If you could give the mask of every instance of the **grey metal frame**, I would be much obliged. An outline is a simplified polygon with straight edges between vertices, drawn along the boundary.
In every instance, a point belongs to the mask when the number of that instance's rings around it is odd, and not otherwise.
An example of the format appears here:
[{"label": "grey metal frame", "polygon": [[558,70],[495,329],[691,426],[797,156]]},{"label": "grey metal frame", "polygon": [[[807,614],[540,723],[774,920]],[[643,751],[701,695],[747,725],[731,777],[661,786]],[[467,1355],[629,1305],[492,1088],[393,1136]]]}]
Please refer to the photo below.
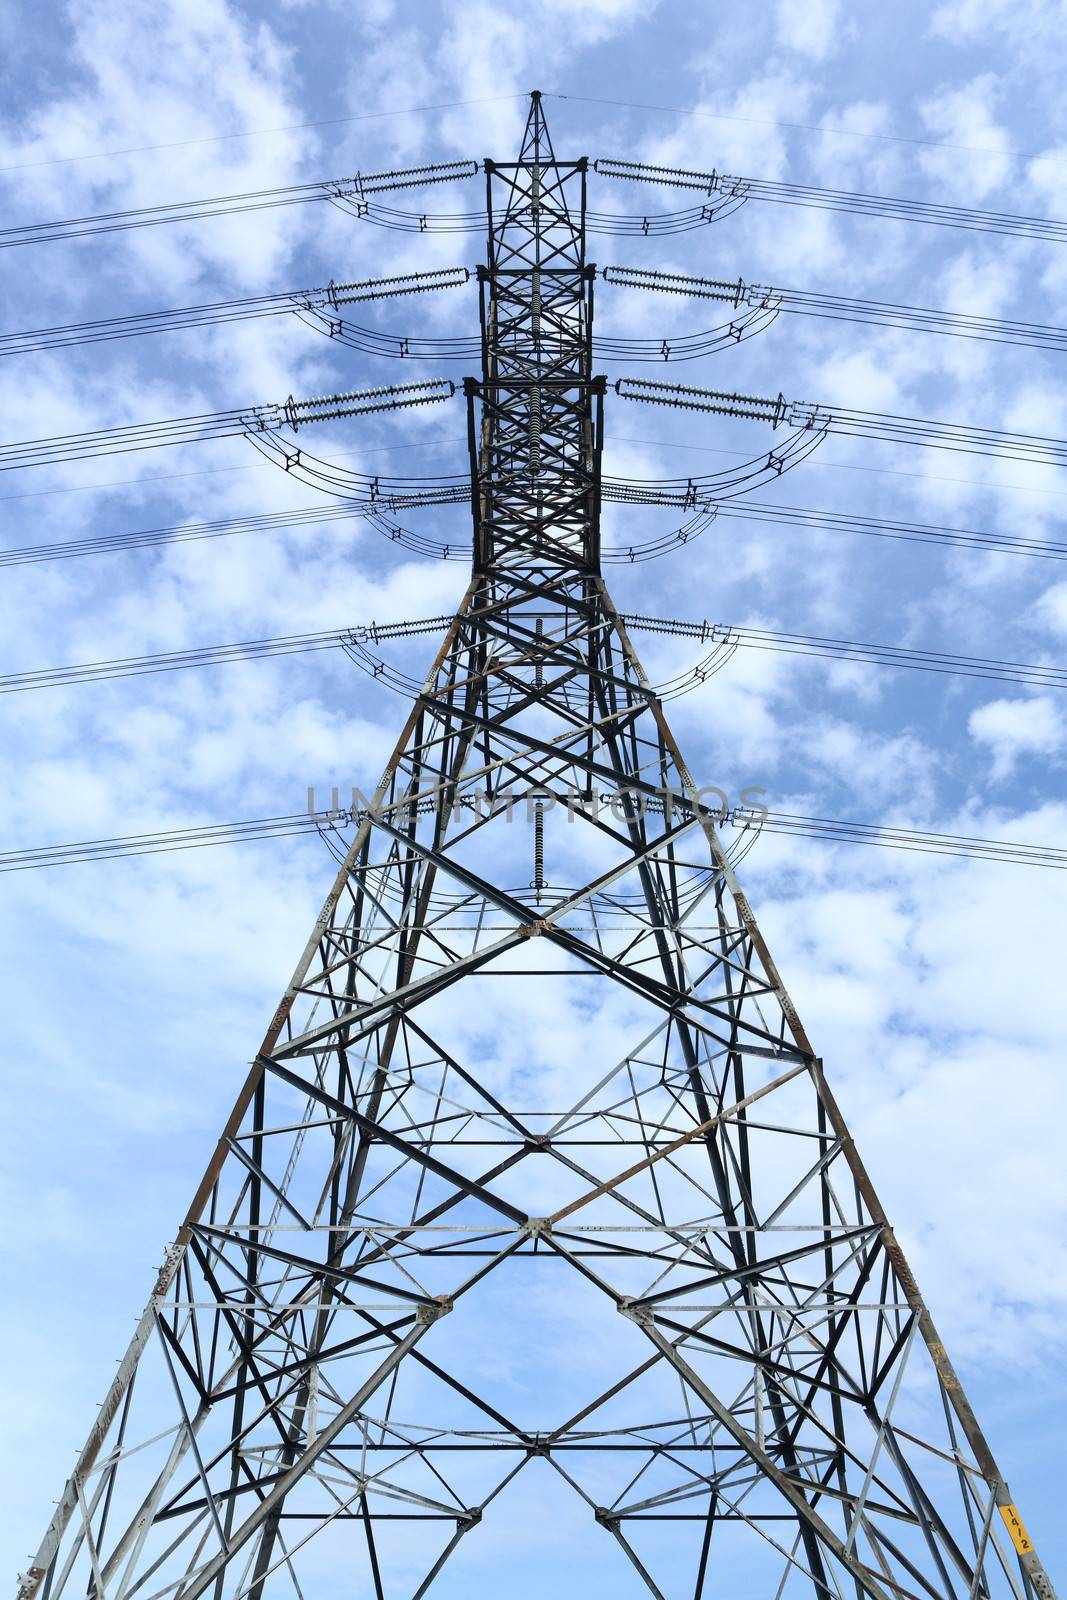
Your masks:
[{"label": "grey metal frame", "polygon": [[[1054,1595],[867,1175],[827,1081],[600,574],[599,515],[603,385],[592,373],[592,271],[585,259],[585,162],[556,161],[536,94],[518,162],[488,165],[489,254],[481,276],[483,372],[468,382],[475,550],[473,577],[360,824],[30,1570],[20,1600],[83,1594],[117,1600],[315,1593],[315,1562],[336,1559],[351,1593],[421,1595],[488,1517],[507,1523],[506,1489],[532,1461],[542,1461],[577,1495],[653,1595],[711,1595],[717,1563],[742,1563],[747,1593],[968,1599]],[[631,1352],[570,1415],[546,1406],[536,1429],[510,1417],[456,1330],[487,1325],[489,1291],[520,1285],[534,1265],[577,1277],[633,1333]],[[515,1104],[459,1046],[461,1009],[517,975],[546,995],[578,984],[600,1014],[632,1026],[635,1042],[620,1056],[570,1061],[567,1105]],[[396,1551],[415,1522],[426,1558],[417,1585],[398,1588]],[[681,1592],[648,1528],[668,1526],[690,1572]]]}]

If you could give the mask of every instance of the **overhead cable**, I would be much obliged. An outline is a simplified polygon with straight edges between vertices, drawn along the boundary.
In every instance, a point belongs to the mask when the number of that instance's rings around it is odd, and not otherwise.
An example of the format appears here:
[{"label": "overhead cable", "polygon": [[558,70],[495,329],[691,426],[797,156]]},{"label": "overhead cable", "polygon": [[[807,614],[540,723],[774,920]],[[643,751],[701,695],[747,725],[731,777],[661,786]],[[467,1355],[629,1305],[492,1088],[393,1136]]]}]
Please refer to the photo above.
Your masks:
[{"label": "overhead cable", "polygon": [[[485,233],[489,220],[486,210],[441,213],[415,212],[383,204],[377,196],[388,191],[471,176],[478,169],[475,163],[457,162],[403,172],[363,175],[350,179],[324,180],[247,193],[131,209],[126,211],[0,229],[0,249],[83,237],[319,201],[328,201],[352,217],[390,230],[418,233]],[[679,212],[656,215],[586,211],[587,233],[619,237],[666,236],[702,227],[737,208],[745,197],[726,193]]]},{"label": "overhead cable", "polygon": [[[589,210],[586,219],[588,233],[607,236],[660,237],[700,228],[730,213],[751,199],[1060,243],[1067,240],[1067,223],[1043,218],[709,173],[602,158],[593,167],[602,176],[697,190],[706,197],[700,205],[665,214],[617,214]],[[422,233],[484,232],[489,219],[483,210],[449,213],[413,212],[381,204],[375,197],[385,192],[472,177],[480,168],[476,161],[458,161],[410,169],[311,182],[263,190],[0,229],[0,249],[319,201],[329,201],[356,217],[389,229]]]},{"label": "overhead cable", "polygon": [[[832,843],[853,843],[898,850],[1063,870],[1067,869],[1067,848],[813,817],[739,806],[724,814],[711,812],[712,819],[758,837],[762,833],[792,834]],[[302,813],[25,848],[0,853],[0,874],[123,857],[162,853],[316,832],[340,834],[367,814],[332,808],[327,812]],[[681,808],[686,802],[678,796],[675,807]]]},{"label": "overhead cable", "polygon": [[296,430],[309,423],[393,410],[447,400],[456,394],[456,386],[449,380],[440,380],[347,392],[301,400],[290,397],[286,401],[198,415],[0,445],[0,471],[111,454],[136,452],[145,449],[199,442],[244,434],[253,436],[273,433],[285,428]]},{"label": "overhead cable", "polygon": [[615,391],[624,399],[765,422],[774,429],[784,427],[794,432],[811,431],[964,453],[1013,459],[1038,465],[1059,467],[1067,465],[1067,440],[953,423],[788,400],[781,394],[772,398],[624,377],[615,382]]},{"label": "overhead cable", "polygon": [[913,829],[806,816],[746,807],[735,807],[725,818],[732,826],[757,833],[780,833],[833,842],[853,843],[913,852],[996,861],[1009,864],[1036,866],[1067,870],[1067,849],[1056,847]]},{"label": "overhead cable", "polygon": [[604,157],[592,163],[600,176],[668,187],[696,190],[713,202],[730,201],[736,207],[748,199],[975,231],[1059,243],[1067,241],[1067,222],[1037,217],[903,199],[803,185],[658,166]]},{"label": "overhead cable", "polygon": [[110,213],[0,229],[0,249],[146,227],[222,215],[229,215],[325,200],[360,207],[368,207],[370,195],[475,176],[479,169],[476,161],[458,161],[389,172],[374,173],[333,180],[322,180],[232,195],[151,206]]},{"label": "overhead cable", "polygon": [[[75,540],[18,547],[0,552],[0,567],[74,558],[247,533],[263,533],[324,523],[381,517],[385,509],[398,509],[403,502],[414,507],[423,503],[421,495],[415,494],[405,499],[395,495],[388,501],[370,500],[363,506],[352,502],[326,504],[283,511],[93,536]],[[383,520],[381,530],[401,544],[405,530],[394,528]]]},{"label": "overhead cable", "polygon": [[[747,318],[773,319],[779,312],[1015,345],[1052,351],[1067,351],[1067,328],[818,293],[747,284],[742,280],[722,280],[630,266],[606,266],[601,273],[605,283],[725,303],[742,314],[732,326],[736,342],[747,335]],[[644,359],[678,360],[706,354],[707,333],[696,333],[679,337],[619,342],[625,345],[643,344],[648,351]]]},{"label": "overhead cable", "polygon": [[689,622],[636,614],[624,614],[623,619],[628,628],[678,637],[692,637],[703,643],[719,643],[732,647],[800,655],[943,674],[1025,684],[1036,688],[1067,689],[1067,668],[932,651],[708,622]]},{"label": "overhead cable", "polygon": [[[739,648],[767,651],[1026,685],[1044,689],[1067,689],[1067,668],[885,645],[703,621],[693,622],[626,612],[622,619],[629,629],[697,640],[725,650],[715,658],[715,671]],[[335,649],[344,649],[442,631],[452,618],[441,615],[392,623],[373,623],[218,645],[203,646],[33,670],[0,674],[0,694],[63,686]],[[694,668],[669,680],[671,697],[710,675],[707,657]],[[656,693],[665,698],[664,685]]]},{"label": "overhead cable", "polygon": [[718,504],[715,516],[760,524],[800,527],[820,532],[844,533],[909,542],[932,544],[998,554],[1010,554],[1053,560],[1067,560],[1067,544],[1022,535],[988,532],[828,510],[803,508],[744,500]]},{"label": "overhead cable", "polygon": [[[381,516],[385,509],[417,508],[423,502],[416,493],[405,500],[396,494],[387,504],[380,499],[361,505],[349,501],[239,517],[196,522],[18,547],[0,552],[0,567],[67,559],[247,533],[263,533],[367,517],[378,519],[380,531],[394,542],[435,557],[447,549],[460,559],[469,554],[464,548],[396,527]],[[819,532],[842,533],[1058,561],[1067,560],[1067,545],[1026,536],[987,532],[740,499],[713,504],[703,515],[700,530],[689,524],[653,541],[659,554],[691,541],[709,522],[721,517],[758,524],[800,527]],[[604,557],[622,565],[639,558],[639,547],[633,543],[607,547]]]},{"label": "overhead cable", "polygon": [[[463,267],[353,284],[331,282],[328,286],[108,318],[0,335],[0,357],[18,355],[290,314],[333,340],[370,355],[396,359],[479,362],[481,353],[481,335],[427,336],[395,333],[368,327],[339,314],[343,306],[448,287],[462,286],[472,275]],[[690,359],[732,346],[758,332],[773,321],[778,309],[768,304],[753,304],[722,326],[677,338],[653,340],[594,335],[593,349],[604,358],[654,361]]]},{"label": "overhead cable", "polygon": [[505,101],[527,99],[524,92],[408,107],[398,107],[264,128],[247,128],[220,134],[198,136],[148,145],[43,158],[0,166],[0,173],[100,159],[112,159],[117,157],[206,144],[222,143],[329,126],[336,126]]},{"label": "overhead cable", "polygon": [[[410,356],[443,354],[439,347],[448,341],[411,341],[346,324],[338,315],[339,307],[465,285],[472,275],[465,267],[456,267],[355,282],[334,282],[322,287],[107,318],[4,335],[0,335],[0,357],[282,315],[296,315],[335,337],[347,327],[364,337],[369,352]],[[480,351],[480,340],[455,341],[470,346]]]},{"label": "overhead cable", "polygon": [[311,817],[306,813],[200,826],[0,852],[0,873],[26,870],[137,855],[162,853],[306,833],[335,828],[342,818]]},{"label": "overhead cable", "polygon": [[381,624],[377,623],[220,645],[198,647],[28,671],[0,674],[0,694],[181,670],[189,668],[318,651],[442,631],[452,620],[451,615]]},{"label": "overhead cable", "polygon": [[[369,327],[338,314],[341,306],[438,288],[463,285],[471,274],[464,268],[406,275],[408,280],[432,280],[392,287],[397,280],[383,280],[380,293],[368,292],[368,285],[331,284],[324,289],[309,289],[115,317],[0,335],[0,357],[17,355],[292,314],[319,333],[349,347],[377,357],[478,363],[481,353],[481,335],[427,336],[395,333]],[[690,359],[728,348],[758,332],[774,320],[776,308],[755,305],[722,326],[678,338],[652,340],[601,335],[593,337],[594,352],[608,359],[654,361]]]}]

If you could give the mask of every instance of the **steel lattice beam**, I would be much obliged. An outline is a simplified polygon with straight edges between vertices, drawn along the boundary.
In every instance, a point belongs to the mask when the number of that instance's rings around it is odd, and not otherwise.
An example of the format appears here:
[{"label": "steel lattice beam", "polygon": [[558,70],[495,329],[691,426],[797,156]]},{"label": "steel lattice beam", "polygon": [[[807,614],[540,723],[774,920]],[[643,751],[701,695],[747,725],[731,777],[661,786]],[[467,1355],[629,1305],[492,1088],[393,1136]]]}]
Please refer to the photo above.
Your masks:
[{"label": "steel lattice beam", "polygon": [[[469,381],[475,528],[473,576],[324,905],[20,1595],[138,1598],[301,1594],[327,1558],[368,1595],[423,1594],[486,1519],[506,1520],[508,1487],[537,1461],[574,1495],[652,1595],[675,1595],[685,1543],[685,1594],[709,1594],[724,1558],[752,1592],[952,1600],[1053,1594],[855,1148],[847,1127],[598,570],[602,386],[591,373],[592,292],[584,251],[585,162],[556,162],[536,95],[518,162],[488,165],[489,252],[481,275],[483,374]],[[514,1418],[464,1340],[490,1316],[486,1294],[548,1268],[587,1290],[605,1340],[604,1376],[578,1407]],[[566,1095],[501,1082],[464,1044],[466,1015],[488,985],[521,975],[551,1007],[572,984],[592,985],[605,1039],[624,1027],[629,1047],[566,1061]],[[667,1572],[650,1526],[673,1530]]]}]

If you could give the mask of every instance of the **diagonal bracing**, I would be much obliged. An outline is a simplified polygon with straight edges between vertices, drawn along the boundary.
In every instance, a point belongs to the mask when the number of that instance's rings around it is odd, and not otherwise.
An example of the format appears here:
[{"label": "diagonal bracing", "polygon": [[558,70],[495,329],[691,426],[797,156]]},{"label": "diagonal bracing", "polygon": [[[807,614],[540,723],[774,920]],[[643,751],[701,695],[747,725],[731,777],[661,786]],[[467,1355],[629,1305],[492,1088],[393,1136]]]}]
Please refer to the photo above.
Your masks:
[{"label": "diagonal bracing", "polygon": [[[557,162],[535,94],[518,162],[487,165],[489,252],[481,275],[483,372],[467,382],[476,552],[472,577],[273,1019],[20,1595],[188,1600],[324,1592],[422,1596],[436,1581],[470,1593],[471,1562],[489,1523],[507,1546],[512,1506],[532,1478],[576,1504],[616,1592],[859,1595],[874,1599],[1054,1595],[870,1183],[829,1086],[599,572],[601,385],[591,370],[592,273],[585,259],[585,162]],[[579,1305],[596,1364],[563,1363],[561,1394],[503,1383],[484,1350],[509,1330],[532,1375],[540,1356],[529,1307],[560,1318],[566,1295]],[[544,1018],[559,1023],[550,1049],[537,1033]],[[519,1556],[496,1575],[514,1585]]]}]

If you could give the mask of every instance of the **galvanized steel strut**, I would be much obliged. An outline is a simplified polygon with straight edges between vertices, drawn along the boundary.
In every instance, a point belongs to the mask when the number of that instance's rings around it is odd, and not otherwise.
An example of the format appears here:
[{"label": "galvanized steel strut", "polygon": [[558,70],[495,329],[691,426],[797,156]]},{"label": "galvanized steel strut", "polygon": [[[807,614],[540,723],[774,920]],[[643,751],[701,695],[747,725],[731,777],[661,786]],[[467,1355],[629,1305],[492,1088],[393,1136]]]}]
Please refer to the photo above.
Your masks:
[{"label": "galvanized steel strut", "polygon": [[[482,373],[467,380],[474,547],[472,578],[351,844],[20,1592],[20,1598],[312,1594],[337,1581],[358,1594],[422,1596],[443,1572],[470,1583],[464,1558],[494,1521],[498,1579],[554,1532],[508,1519],[526,1478],[578,1505],[607,1583],[667,1596],[724,1592],[965,1598],[1054,1594],[852,1140],[841,1112],[600,573],[600,511],[604,384],[592,371],[593,269],[586,259],[586,161],[557,161],[536,93],[517,161],[487,164],[488,254],[480,278]],[[549,1385],[540,1344],[577,1304],[593,1360],[558,1335]],[[524,1386],[500,1378],[512,1359],[524,1366]]]}]

